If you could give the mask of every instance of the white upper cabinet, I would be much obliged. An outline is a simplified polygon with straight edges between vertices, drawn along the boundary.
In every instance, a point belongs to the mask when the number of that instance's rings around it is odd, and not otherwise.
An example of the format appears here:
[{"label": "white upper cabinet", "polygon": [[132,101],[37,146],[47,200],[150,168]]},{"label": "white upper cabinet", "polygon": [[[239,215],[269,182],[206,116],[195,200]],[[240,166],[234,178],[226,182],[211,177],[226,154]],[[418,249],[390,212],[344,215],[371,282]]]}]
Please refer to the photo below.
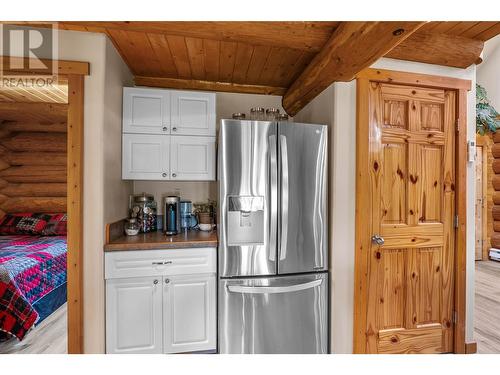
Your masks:
[{"label": "white upper cabinet", "polygon": [[137,134],[123,134],[122,172],[122,179],[151,180],[168,180],[170,176],[169,160],[170,158],[170,136],[164,136]]},{"label": "white upper cabinet", "polygon": [[216,132],[215,127],[216,121],[215,110],[215,93],[180,91],[171,91],[171,134],[186,135],[196,135],[215,136]]},{"label": "white upper cabinet", "polygon": [[215,137],[174,136],[171,136],[171,156],[170,160],[171,180],[215,180]]},{"label": "white upper cabinet", "polygon": [[171,94],[168,90],[133,88],[124,88],[123,97],[123,132],[128,133],[157,134],[169,134],[171,129],[170,125],[171,121],[170,108],[170,98]]},{"label": "white upper cabinet", "polygon": [[204,181],[215,180],[216,126],[216,98],[215,93],[141,88],[124,88],[123,95],[123,139],[122,162],[122,178],[136,180],[195,180]]}]

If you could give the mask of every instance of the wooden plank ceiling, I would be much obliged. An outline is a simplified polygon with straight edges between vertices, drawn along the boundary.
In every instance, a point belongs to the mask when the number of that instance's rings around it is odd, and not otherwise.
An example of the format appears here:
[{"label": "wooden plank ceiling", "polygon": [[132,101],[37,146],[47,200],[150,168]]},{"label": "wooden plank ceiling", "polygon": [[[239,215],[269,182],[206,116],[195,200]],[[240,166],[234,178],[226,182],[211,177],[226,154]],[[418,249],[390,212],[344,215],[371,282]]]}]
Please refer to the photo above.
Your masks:
[{"label": "wooden plank ceiling", "polygon": [[[134,75],[136,84],[163,87],[283,95],[288,98],[285,108],[289,114],[293,115],[316,95],[320,86],[307,94],[307,99],[298,101],[301,94],[300,82],[306,82],[312,87],[317,79],[322,84],[350,80],[362,69],[383,56],[394,58],[463,68],[480,61],[479,57],[485,41],[500,33],[500,22],[270,22],[81,22],[65,21],[58,24],[61,29],[104,33],[108,35]],[[308,67],[310,74],[321,72],[322,78],[303,76]],[[341,48],[335,45],[336,41],[349,41]],[[359,49],[353,48],[349,57],[349,46],[352,42]],[[333,64],[326,61],[325,57],[338,60]],[[338,69],[342,71],[341,77],[332,69]],[[29,21],[30,26],[44,26]],[[370,55],[365,51],[363,46],[370,48]],[[345,30],[351,30],[353,34],[349,37]],[[326,63],[331,69],[323,69]]]}]

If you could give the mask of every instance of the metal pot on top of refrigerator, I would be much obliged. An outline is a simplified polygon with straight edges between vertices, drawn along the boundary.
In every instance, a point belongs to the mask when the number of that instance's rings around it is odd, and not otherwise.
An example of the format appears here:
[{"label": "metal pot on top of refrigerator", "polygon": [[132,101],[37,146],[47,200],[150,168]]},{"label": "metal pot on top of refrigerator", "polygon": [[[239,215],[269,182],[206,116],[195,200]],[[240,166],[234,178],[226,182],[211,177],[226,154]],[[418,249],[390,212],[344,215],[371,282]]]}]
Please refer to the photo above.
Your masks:
[{"label": "metal pot on top of refrigerator", "polygon": [[219,352],[224,353],[328,353],[328,264],[327,211],[327,129],[325,125],[304,124],[276,121],[221,120],[218,163],[220,215],[219,220]]}]

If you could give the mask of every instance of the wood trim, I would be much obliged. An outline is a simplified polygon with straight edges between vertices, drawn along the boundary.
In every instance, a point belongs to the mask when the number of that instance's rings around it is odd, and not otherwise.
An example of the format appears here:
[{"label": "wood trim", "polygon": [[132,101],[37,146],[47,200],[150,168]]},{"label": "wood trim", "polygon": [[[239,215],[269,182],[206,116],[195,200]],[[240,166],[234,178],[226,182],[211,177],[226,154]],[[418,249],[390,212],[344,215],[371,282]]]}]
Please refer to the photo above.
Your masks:
[{"label": "wood trim", "polygon": [[492,219],[488,214],[488,187],[489,181],[488,176],[489,160],[489,149],[490,145],[488,141],[489,137],[485,136],[476,135],[476,146],[480,146],[482,150],[482,193],[483,191],[482,197],[483,203],[481,208],[482,210],[482,260],[489,260],[488,227]]},{"label": "wood trim", "polygon": [[368,164],[369,140],[369,113],[368,90],[370,81],[385,82],[396,84],[435,87],[458,90],[457,100],[458,130],[456,138],[456,212],[459,218],[459,227],[456,231],[455,282],[455,310],[457,314],[457,322],[454,329],[454,353],[465,353],[466,289],[466,217],[467,209],[466,205],[467,191],[466,183],[467,159],[467,91],[471,86],[471,81],[437,76],[400,72],[395,72],[387,70],[365,69],[357,77],[357,105],[356,142],[356,176],[355,259],[354,321],[353,348],[353,353],[366,353],[365,340],[367,300],[367,276],[368,252],[371,233],[371,218],[366,214],[372,210],[366,208],[371,206],[370,198],[366,193],[365,188],[369,183],[369,168]]},{"label": "wood trim", "polygon": [[[359,71],[369,66],[387,53],[421,27],[426,22],[343,22],[333,33],[331,37],[323,48],[289,88],[283,98],[283,107],[289,115],[294,116],[314,98],[335,81],[351,81]],[[395,31],[404,30],[399,34]]]},{"label": "wood trim", "polygon": [[134,81],[137,86],[142,86],[168,88],[188,90],[201,90],[225,92],[242,93],[273,95],[278,95],[283,96],[287,89],[283,87],[277,87],[241,84],[224,82],[216,82],[200,80],[150,77],[140,76],[135,76]]},{"label": "wood trim", "polygon": [[477,342],[469,342],[465,344],[465,354],[476,354],[477,352]]},{"label": "wood trim", "polygon": [[[30,74],[41,74],[41,71],[36,69],[31,70],[27,70],[23,69],[22,70],[9,68],[9,62],[14,62],[18,63],[23,60],[23,66],[26,66],[26,63],[30,61],[41,61],[47,64],[51,64],[51,60],[45,59],[35,59],[18,57],[6,56],[0,56],[2,60],[1,65],[3,74],[21,74],[25,75]],[[90,66],[88,62],[73,61],[63,60],[56,61],[59,75],[89,75],[90,70]]]},{"label": "wood trim", "polygon": [[413,73],[380,69],[368,68],[363,70],[356,75],[357,78],[365,78],[377,82],[388,82],[397,84],[422,86],[426,87],[448,89],[454,89],[458,90],[461,89],[469,91],[471,90],[471,81],[467,80],[450,77]]},{"label": "wood trim", "polygon": [[68,125],[67,142],[68,146],[67,159],[67,182],[68,186],[67,197],[68,231],[67,239],[68,249],[68,257],[67,261],[68,267],[67,291],[68,323],[68,353],[73,354],[83,353],[83,247],[84,243],[83,232],[83,138],[84,119],[83,115],[84,107],[84,77],[80,75],[68,75]]},{"label": "wood trim", "polygon": [[458,92],[457,112],[458,116],[457,120],[458,132],[456,138],[456,211],[459,223],[456,231],[455,282],[455,310],[457,315],[457,319],[454,330],[454,343],[455,353],[465,354],[466,301],[466,292],[467,234],[466,230],[467,218],[467,168],[468,164],[467,159],[467,91],[461,88]]},{"label": "wood trim", "polygon": [[356,110],[357,114],[356,129],[356,200],[355,223],[355,275],[354,298],[354,312],[353,353],[360,354],[366,352],[366,340],[365,336],[367,317],[367,304],[368,298],[367,294],[369,250],[370,246],[371,226],[372,221],[370,205],[371,201],[369,194],[366,194],[366,187],[370,185],[369,166],[368,166],[369,154],[369,80],[365,78],[358,78],[356,84]]}]

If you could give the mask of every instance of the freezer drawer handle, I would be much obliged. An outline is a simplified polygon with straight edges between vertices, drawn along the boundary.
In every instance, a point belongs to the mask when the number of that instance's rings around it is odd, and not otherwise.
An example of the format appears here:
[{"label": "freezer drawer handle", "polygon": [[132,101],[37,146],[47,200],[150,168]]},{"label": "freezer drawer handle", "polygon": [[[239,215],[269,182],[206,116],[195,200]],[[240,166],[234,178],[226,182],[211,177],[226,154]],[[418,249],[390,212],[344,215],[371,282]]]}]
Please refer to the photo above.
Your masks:
[{"label": "freezer drawer handle", "polygon": [[313,281],[301,284],[294,285],[281,287],[275,287],[263,286],[255,287],[236,285],[228,285],[227,288],[229,292],[239,293],[254,294],[266,294],[281,293],[285,293],[303,290],[313,288],[322,284],[323,280],[319,279]]}]

